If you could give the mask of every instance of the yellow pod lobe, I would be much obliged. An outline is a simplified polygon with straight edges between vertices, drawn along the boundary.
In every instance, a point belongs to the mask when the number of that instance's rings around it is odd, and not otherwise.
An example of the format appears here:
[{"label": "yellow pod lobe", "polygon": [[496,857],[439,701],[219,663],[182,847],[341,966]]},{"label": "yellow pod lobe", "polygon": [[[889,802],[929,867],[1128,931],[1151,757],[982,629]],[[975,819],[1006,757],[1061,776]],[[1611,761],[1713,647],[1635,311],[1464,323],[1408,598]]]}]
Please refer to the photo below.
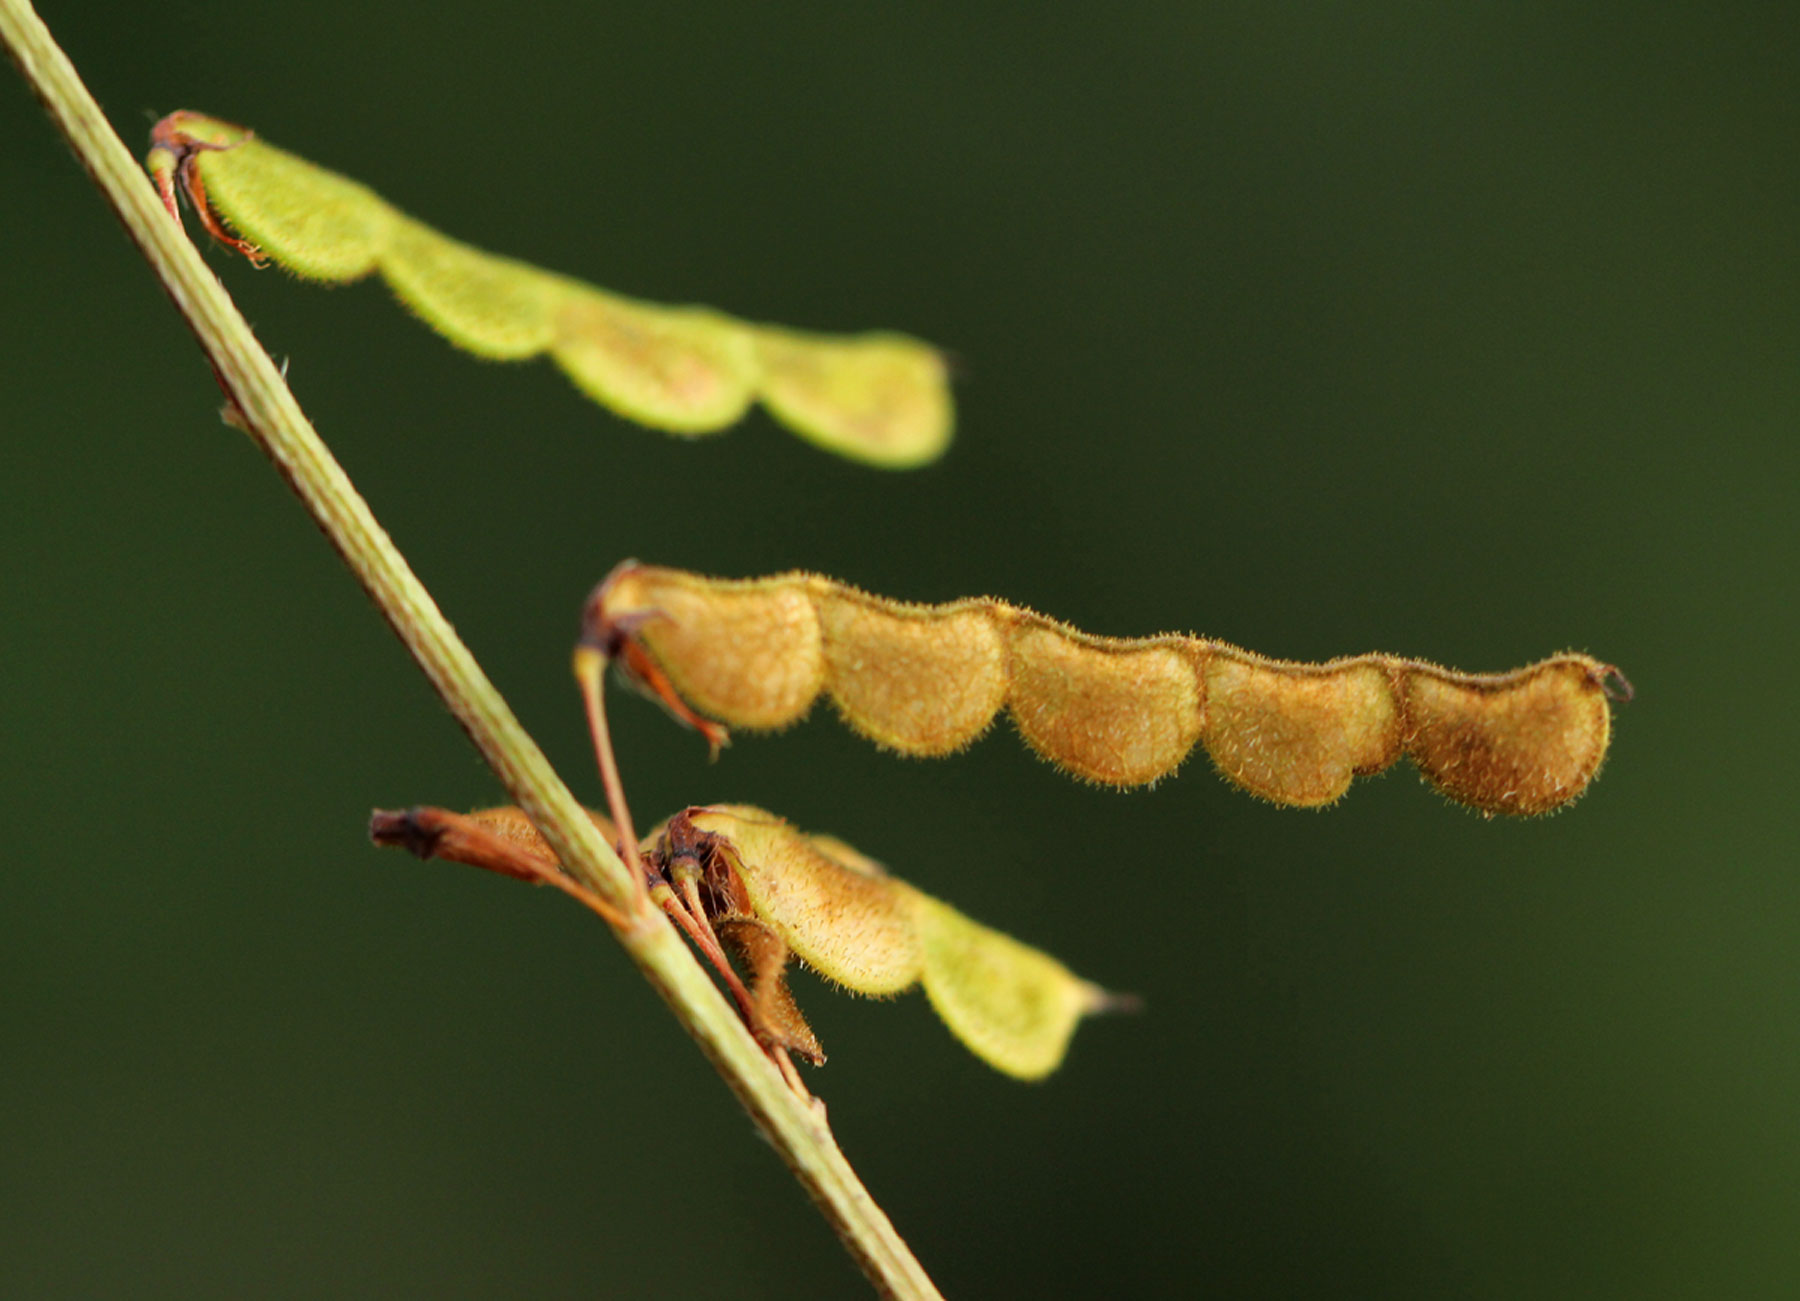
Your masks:
[{"label": "yellow pod lobe", "polygon": [[1043,757],[1078,776],[1109,785],[1139,785],[1172,774],[1200,734],[1200,694],[1195,672],[1182,654],[1170,646],[1112,646],[1059,627],[1027,621],[1016,626],[1010,639],[1013,676],[1010,704],[1015,723],[1027,743]]},{"label": "yellow pod lobe", "polygon": [[757,919],[772,928],[802,961],[822,975],[853,991],[876,996],[899,993],[920,979],[921,958],[911,910],[900,883],[877,870],[867,859],[849,865],[826,851],[831,842],[815,842],[773,815],[747,806],[712,806],[691,814],[696,827],[728,838],[736,852],[731,863],[742,881]]},{"label": "yellow pod lobe", "polygon": [[1400,751],[1399,717],[1388,673],[1373,663],[1353,663],[1317,668],[1267,664],[1216,652],[1205,657],[1203,673],[1206,693],[1204,742],[1220,773],[1247,790],[1279,804],[1304,807],[1331,804],[1345,793],[1355,775],[1378,771],[1392,763]]},{"label": "yellow pod lobe", "polygon": [[939,609],[872,602],[844,588],[821,586],[815,600],[822,631],[827,686],[846,722],[860,733],[901,753],[920,756],[944,755],[964,747],[984,732],[1006,698],[1008,670],[1004,637],[984,607]]},{"label": "yellow pod lobe", "polygon": [[934,1008],[953,1033],[971,1052],[1002,1072],[1028,1081],[1042,1078],[1060,1066],[1078,1021],[1107,1004],[1106,995],[1046,954],[976,922],[947,905],[911,887],[896,883],[912,901],[923,959],[923,985]]},{"label": "yellow pod lobe", "polygon": [[[301,278],[329,283],[349,282],[370,273],[387,246],[394,211],[369,188],[251,137],[229,149],[200,152],[196,162],[210,199],[238,233],[256,245],[271,259]],[[192,116],[181,127],[197,137],[221,143],[235,135],[236,129]]]},{"label": "yellow pod lobe", "polygon": [[759,368],[748,328],[709,309],[662,307],[608,294],[577,281],[558,278],[568,296],[558,314],[552,356],[578,387],[594,399],[633,420],[674,433],[697,434],[717,431],[741,418],[754,394]]},{"label": "yellow pod lobe", "polygon": [[632,632],[657,661],[692,707],[734,726],[763,730],[782,728],[802,718],[823,685],[824,667],[819,623],[805,586],[780,579],[736,583],[708,580],[673,570],[642,566],[618,573],[606,592],[605,615],[619,621],[639,612],[652,615]]},{"label": "yellow pod lobe", "polygon": [[1416,668],[1408,677],[1406,707],[1412,732],[1408,752],[1429,781],[1447,794],[1488,813],[1533,814],[1549,811],[1578,796],[1592,779],[1607,749],[1611,713],[1601,686],[1603,667],[1584,656],[1565,656],[1507,676],[1456,680],[1430,669]]},{"label": "yellow pod lobe", "polygon": [[906,468],[937,459],[949,442],[953,421],[946,369],[941,355],[928,345],[898,334],[876,333],[840,338],[755,326],[755,344],[761,363],[763,401],[773,414],[802,436],[838,454],[889,468]]},{"label": "yellow pod lobe", "polygon": [[390,243],[382,258],[382,268],[393,291],[410,310],[456,345],[490,360],[518,360],[535,356],[551,345],[555,310],[563,294],[553,278],[526,264],[489,254],[443,235],[418,222],[395,212]]}]

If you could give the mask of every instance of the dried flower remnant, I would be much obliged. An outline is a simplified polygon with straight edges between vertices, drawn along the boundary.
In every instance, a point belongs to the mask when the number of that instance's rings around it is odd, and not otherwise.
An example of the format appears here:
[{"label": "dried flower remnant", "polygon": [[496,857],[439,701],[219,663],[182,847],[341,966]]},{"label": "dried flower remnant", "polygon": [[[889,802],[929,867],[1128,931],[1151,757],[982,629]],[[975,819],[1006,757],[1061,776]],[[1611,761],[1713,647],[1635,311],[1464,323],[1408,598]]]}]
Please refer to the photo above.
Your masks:
[{"label": "dried flower remnant", "polygon": [[492,360],[521,360],[548,353],[584,394],[628,419],[686,436],[715,432],[738,421],[755,399],[797,434],[837,454],[887,468],[909,468],[938,458],[949,442],[953,419],[945,361],[936,348],[888,331],[838,337],[748,323],[705,307],[660,305],[636,300],[455,241],[398,211],[369,188],[269,145],[247,129],[184,110],[157,123],[147,165],[172,216],[178,217],[176,193],[185,193],[209,234],[260,265],[270,261],[305,279],[338,285],[378,272],[410,310],[459,348]]},{"label": "dried flower remnant", "polygon": [[931,756],[954,752],[980,737],[1003,707],[1034,751],[1073,776],[1106,785],[1133,787],[1171,775],[1198,743],[1225,777],[1252,793],[1285,806],[1320,807],[1341,798],[1355,776],[1380,772],[1405,755],[1444,795],[1488,814],[1530,815],[1556,810],[1584,792],[1602,764],[1610,740],[1610,699],[1629,699],[1631,689],[1619,670],[1583,654],[1566,652],[1503,674],[1467,674],[1417,660],[1374,653],[1313,664],[1270,659],[1223,642],[1174,634],[1134,639],[1097,637],[994,598],[922,606],[876,597],[823,576],[799,572],[752,580],[723,580],[628,561],[597,587],[584,612],[584,641],[603,647],[633,679],[722,744],[726,725],[766,731],[798,722],[823,692],[855,731],[902,755]]},{"label": "dried flower remnant", "polygon": [[[646,837],[639,854],[654,897],[674,916],[690,887],[717,942],[701,948],[718,967],[753,1033],[797,1083],[788,1054],[822,1065],[824,1051],[793,1000],[783,974],[791,957],[851,992],[889,997],[921,984],[934,1009],[964,1046],[996,1069],[1021,1079],[1040,1079],[1061,1064],[1077,1023],[1085,1016],[1132,1005],[1077,977],[1052,957],[978,923],[884,871],[880,865],[830,837],[804,835],[776,816],[748,806],[702,806],[685,809]],[[436,808],[375,812],[370,831],[377,843],[402,846],[422,857],[443,857],[557,887],[606,912],[565,874],[549,846],[516,807],[460,815]],[[742,981],[718,949],[728,951],[745,974]],[[610,839],[612,827],[600,814],[589,814]]]}]

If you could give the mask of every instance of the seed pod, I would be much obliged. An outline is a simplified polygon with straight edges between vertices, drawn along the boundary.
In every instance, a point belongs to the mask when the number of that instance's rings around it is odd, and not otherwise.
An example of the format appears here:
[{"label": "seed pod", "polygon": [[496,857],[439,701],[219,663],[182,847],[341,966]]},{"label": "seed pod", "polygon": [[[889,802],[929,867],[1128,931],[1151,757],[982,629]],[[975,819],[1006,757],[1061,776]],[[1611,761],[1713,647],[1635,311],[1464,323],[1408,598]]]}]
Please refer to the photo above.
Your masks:
[{"label": "seed pod", "polygon": [[[881,866],[832,838],[806,836],[777,817],[750,806],[699,806],[676,816],[710,839],[719,859],[710,895],[717,903],[713,922],[749,920],[761,924],[809,967],[851,991],[876,996],[892,995],[922,983],[934,1009],[968,1049],[1000,1071],[1024,1079],[1042,1078],[1060,1065],[1079,1019],[1117,1005],[1118,999],[1078,977],[1053,958],[970,919],[948,905],[889,875]],[[668,826],[646,839],[653,862],[667,857]]]},{"label": "seed pod", "polygon": [[[742,967],[747,988],[727,966],[721,969],[756,1037],[768,1048],[823,1063],[824,1052],[792,999],[784,974],[791,955],[849,991],[885,998],[922,984],[933,1007],[958,1039],[993,1068],[1022,1079],[1040,1079],[1061,1064],[1076,1025],[1085,1016],[1131,1004],[1077,977],[1055,959],[974,921],[886,872],[880,865],[831,837],[805,835],[772,814],[745,805],[690,807],[655,830],[642,843],[643,862],[672,916],[679,907],[670,884],[689,871],[698,875],[705,923]],[[548,845],[516,807],[459,815],[431,807],[375,813],[370,832],[378,843],[404,846],[421,857],[444,857],[563,889],[604,914],[614,915],[566,876]],[[598,814],[589,814],[606,835],[612,826]],[[702,948],[719,964],[718,948]]]},{"label": "seed pod", "polygon": [[1073,776],[1105,785],[1140,786],[1173,774],[1198,742],[1230,781],[1276,804],[1316,808],[1340,799],[1356,775],[1379,772],[1406,755],[1444,795],[1489,814],[1542,814],[1567,804],[1589,785],[1606,755],[1611,721],[1609,698],[1629,699],[1630,688],[1616,668],[1571,651],[1508,673],[1475,675],[1379,653],[1309,665],[1266,658],[1223,642],[1181,635],[1120,639],[1093,636],[999,600],[973,599],[932,606],[886,600],[814,574],[792,573],[754,580],[722,580],[628,561],[595,590],[584,616],[584,641],[621,650],[620,663],[684,719],[698,713],[747,730],[779,729],[798,721],[824,693],[854,730],[899,753],[926,757],[956,751],[983,733],[1003,707],[1032,750]]},{"label": "seed pod", "polygon": [[917,466],[941,456],[950,438],[953,418],[946,365],[935,348],[888,331],[836,337],[752,324],[703,307],[674,307],[642,302],[458,242],[401,213],[367,187],[269,145],[242,127],[183,110],[157,123],[147,164],[174,216],[177,189],[186,193],[206,230],[260,265],[270,260],[304,279],[337,285],[378,272],[408,308],[457,347],[491,360],[518,360],[549,354],[584,394],[628,419],[686,436],[713,432],[737,422],[755,399],[802,437],[841,455],[891,469]]}]

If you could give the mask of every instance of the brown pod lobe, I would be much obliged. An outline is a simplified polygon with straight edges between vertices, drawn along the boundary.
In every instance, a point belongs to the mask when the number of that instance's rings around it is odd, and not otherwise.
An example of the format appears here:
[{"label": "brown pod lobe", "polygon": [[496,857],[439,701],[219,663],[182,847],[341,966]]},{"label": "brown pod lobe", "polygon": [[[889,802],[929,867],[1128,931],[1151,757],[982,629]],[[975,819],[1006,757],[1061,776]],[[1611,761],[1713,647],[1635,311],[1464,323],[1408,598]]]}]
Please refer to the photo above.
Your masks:
[{"label": "brown pod lobe", "polygon": [[985,731],[1006,698],[1008,671],[1004,638],[987,607],[936,609],[918,606],[880,605],[844,588],[819,588],[814,593],[822,631],[826,684],[846,722],[861,734],[904,754],[935,757],[961,749]]},{"label": "brown pod lobe", "polygon": [[736,583],[702,580],[678,571],[641,566],[617,574],[604,597],[607,617],[621,624],[637,613],[648,615],[634,633],[668,675],[681,695],[697,710],[747,728],[776,730],[802,718],[821,688],[824,670],[819,623],[804,585],[784,578]]},{"label": "brown pod lobe", "polygon": [[1205,659],[1206,719],[1203,740],[1220,773],[1247,790],[1282,805],[1323,806],[1342,797],[1355,775],[1376,772],[1391,764],[1400,752],[1399,717],[1387,672],[1373,664],[1352,662],[1320,668],[1269,664],[1215,651]]},{"label": "brown pod lobe", "polygon": [[1019,732],[1037,753],[1075,775],[1107,785],[1137,786],[1171,774],[1191,749],[1200,731],[1200,692],[1194,669],[1177,649],[1163,645],[1111,645],[1035,619],[1024,619],[1015,627],[1011,641],[1013,676],[1010,707]]},{"label": "brown pod lobe", "polygon": [[1570,655],[1493,679],[1454,679],[1439,670],[1416,668],[1406,678],[1406,708],[1411,731],[1408,751],[1427,779],[1449,796],[1489,813],[1536,814],[1554,809],[1578,796],[1592,779],[1607,749],[1611,713],[1600,684],[1602,667],[1586,657]]}]

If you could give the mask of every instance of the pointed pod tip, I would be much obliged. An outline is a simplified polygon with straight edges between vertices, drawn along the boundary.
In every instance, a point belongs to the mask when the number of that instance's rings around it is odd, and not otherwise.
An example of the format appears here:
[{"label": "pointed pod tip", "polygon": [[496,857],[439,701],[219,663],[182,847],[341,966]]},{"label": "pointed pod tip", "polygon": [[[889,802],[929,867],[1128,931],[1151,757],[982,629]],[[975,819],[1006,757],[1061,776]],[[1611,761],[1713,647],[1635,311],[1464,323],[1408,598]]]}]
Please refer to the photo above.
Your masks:
[{"label": "pointed pod tip", "polygon": [[1083,1010],[1084,1015],[1141,1015],[1145,1010],[1145,1001],[1139,994],[1114,992],[1089,983],[1086,987],[1087,1000]]},{"label": "pointed pod tip", "polygon": [[1610,699],[1619,703],[1629,703],[1635,698],[1635,689],[1632,683],[1616,665],[1606,664],[1598,666],[1596,681],[1605,695]]}]

